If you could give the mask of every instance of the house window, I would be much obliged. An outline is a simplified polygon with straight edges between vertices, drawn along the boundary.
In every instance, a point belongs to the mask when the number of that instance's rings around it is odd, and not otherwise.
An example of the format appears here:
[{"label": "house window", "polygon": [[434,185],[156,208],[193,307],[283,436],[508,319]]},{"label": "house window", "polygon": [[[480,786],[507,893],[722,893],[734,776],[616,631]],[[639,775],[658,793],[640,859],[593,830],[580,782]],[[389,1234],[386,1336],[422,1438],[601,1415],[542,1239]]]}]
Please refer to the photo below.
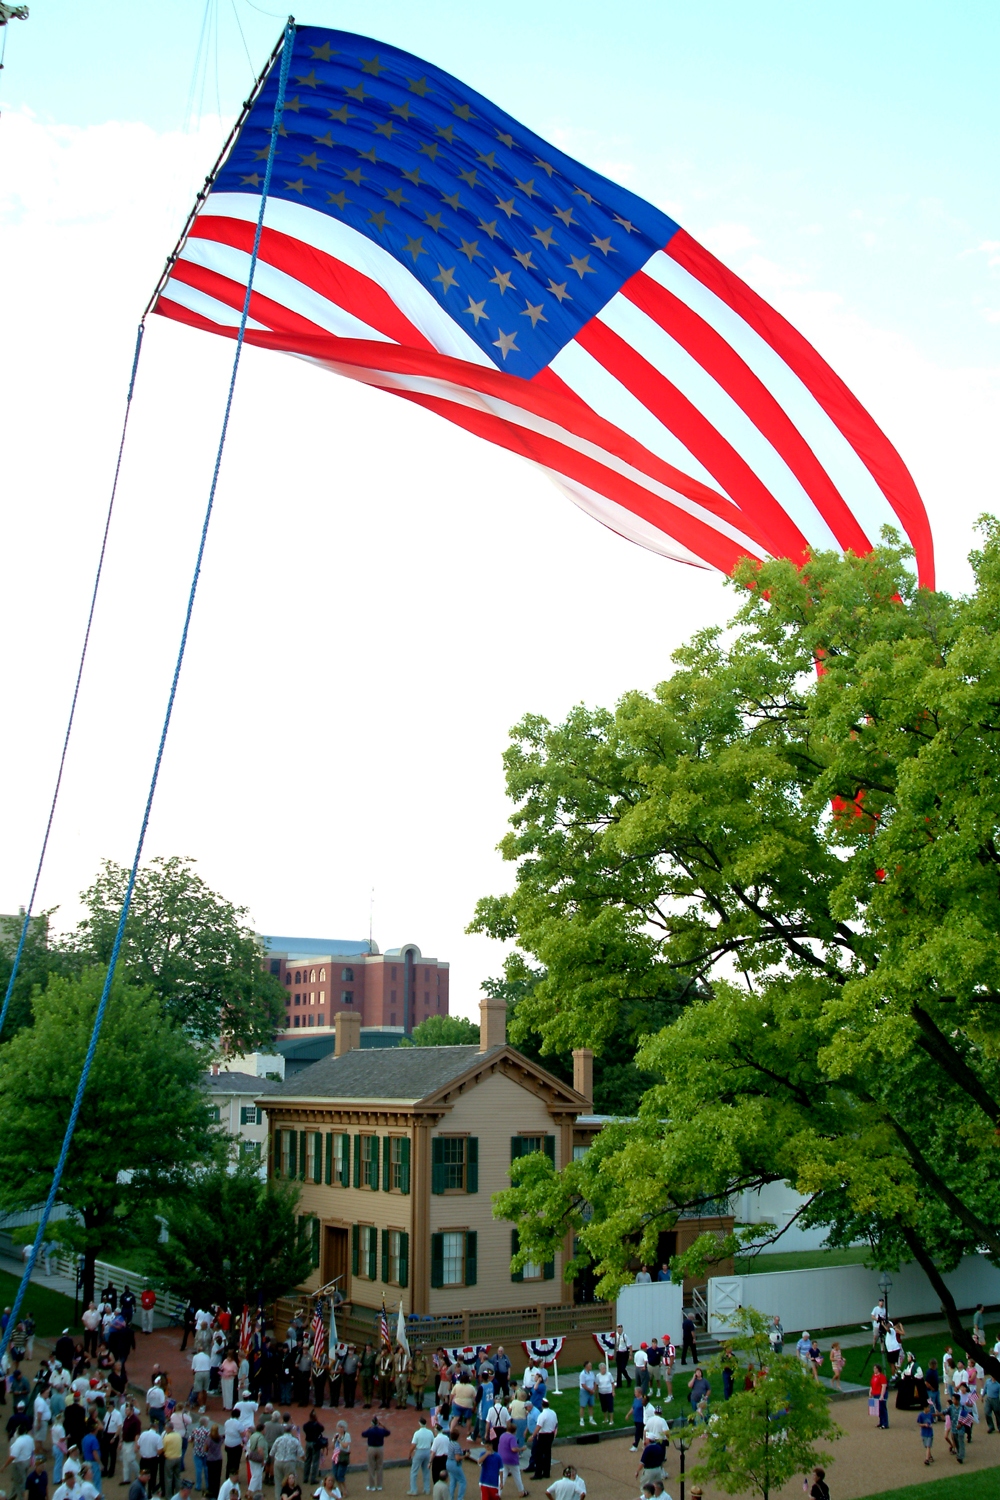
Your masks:
[{"label": "house window", "polygon": [[296,971],[295,976],[295,983],[301,983],[301,971]]},{"label": "house window", "polygon": [[[550,1280],[554,1278],[555,1270],[554,1261],[541,1265],[528,1261],[521,1270],[512,1273],[512,1280],[517,1282]],[[511,1251],[512,1257],[517,1255],[519,1248],[519,1236],[516,1228],[511,1231]]]},{"label": "house window", "polygon": [[407,1137],[399,1136],[388,1137],[387,1147],[388,1155],[388,1186],[390,1190],[408,1194],[410,1188],[409,1178],[410,1170],[410,1142]]},{"label": "house window", "polygon": [[343,1186],[349,1186],[350,1180],[350,1159],[349,1154],[350,1138],[348,1134],[339,1133],[334,1135],[333,1177],[335,1182]]},{"label": "house window", "polygon": [[316,971],[312,969],[310,977],[310,982],[315,984],[316,980]]},{"label": "house window", "polygon": [[343,991],[341,997],[341,1003],[347,1005],[352,1004],[353,1000],[353,992],[349,991]]},{"label": "house window", "polygon": [[374,1226],[362,1225],[359,1227],[360,1239],[360,1248],[358,1269],[357,1274],[364,1279],[372,1281],[377,1280],[377,1246],[378,1232]]},{"label": "house window", "polygon": [[354,971],[352,967],[342,967],[341,980],[345,983],[353,983],[354,979]]},{"label": "house window", "polygon": [[300,993],[296,993],[294,997],[294,1002],[295,1006],[299,1006],[301,1003],[301,997]]},{"label": "house window", "polygon": [[406,1235],[402,1230],[387,1230],[388,1250],[387,1281],[393,1285],[402,1286],[406,1284],[407,1277],[405,1264],[407,1257],[405,1250]]},{"label": "house window", "polygon": [[378,1190],[378,1174],[379,1156],[378,1137],[373,1135],[361,1135],[361,1186]]},{"label": "house window", "polygon": [[432,1192],[436,1194],[451,1193],[473,1193],[478,1191],[478,1138],[462,1136],[437,1136],[432,1139]]},{"label": "house window", "polygon": [[285,977],[285,982],[287,986],[291,986],[292,982],[292,976],[290,970]]},{"label": "house window", "polygon": [[573,1161],[579,1161],[584,1159],[589,1149],[588,1145],[573,1145]]},{"label": "house window", "polygon": [[319,1001],[322,1005],[325,1001],[325,991],[320,991],[319,996]]},{"label": "house window", "polygon": [[545,1152],[555,1166],[555,1135],[537,1135],[525,1136],[511,1137],[511,1161],[536,1152]]},{"label": "house window", "polygon": [[315,990],[310,992],[309,1003],[313,1006],[316,1002],[316,994]]},{"label": "house window", "polygon": [[325,968],[320,970],[319,977],[321,983],[326,981],[326,973]]},{"label": "house window", "polygon": [[241,1124],[258,1124],[258,1111],[256,1106],[246,1106],[241,1108]]},{"label": "house window", "polygon": [[443,1286],[459,1286],[465,1283],[465,1235],[461,1232],[449,1232],[442,1235],[442,1262],[443,1266],[442,1281]]},{"label": "house window", "polygon": [[311,1013],[308,1018],[308,1026],[312,1027],[315,1023],[315,1018]]},{"label": "house window", "polygon": [[261,1143],[254,1141],[240,1141],[240,1153],[243,1158],[251,1158],[259,1161],[261,1156]]},{"label": "house window", "polygon": [[289,1178],[295,1175],[295,1163],[293,1153],[296,1139],[295,1132],[289,1129],[282,1129],[281,1135],[280,1172],[282,1177]]},{"label": "house window", "polygon": [[213,1123],[220,1123],[221,1119],[220,1106],[216,1105],[214,1106],[210,1106],[210,1118]]}]

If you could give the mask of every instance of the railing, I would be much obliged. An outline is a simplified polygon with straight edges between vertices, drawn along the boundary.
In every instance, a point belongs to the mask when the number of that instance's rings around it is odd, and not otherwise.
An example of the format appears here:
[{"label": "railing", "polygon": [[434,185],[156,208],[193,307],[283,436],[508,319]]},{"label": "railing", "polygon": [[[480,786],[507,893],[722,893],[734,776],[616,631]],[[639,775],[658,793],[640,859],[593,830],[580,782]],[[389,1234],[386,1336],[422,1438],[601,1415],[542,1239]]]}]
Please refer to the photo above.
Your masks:
[{"label": "railing", "polygon": [[[95,1289],[98,1293],[109,1280],[114,1284],[120,1294],[125,1283],[138,1295],[143,1289],[152,1288],[157,1294],[156,1312],[167,1316],[173,1324],[180,1321],[186,1306],[186,1299],[166,1289],[157,1278],[145,1276],[131,1270],[98,1260],[94,1264]],[[54,1273],[76,1280],[79,1257],[63,1253],[51,1256],[50,1264]]]},{"label": "railing", "polygon": [[[538,1305],[499,1311],[463,1311],[449,1315],[411,1315],[406,1319],[408,1336],[424,1344],[447,1345],[478,1343],[516,1342],[525,1339],[575,1333],[610,1332],[615,1326],[614,1304],[594,1303],[590,1304],[555,1306]],[[339,1337],[348,1341],[370,1341],[377,1331],[381,1310],[348,1303],[336,1314]],[[280,1337],[296,1311],[310,1305],[308,1294],[298,1298],[280,1298],[274,1308],[274,1320]],[[391,1332],[395,1326],[395,1312],[387,1308]]]},{"label": "railing", "polygon": [[708,1324],[707,1282],[704,1287],[692,1287],[691,1296],[695,1322],[707,1330]]}]

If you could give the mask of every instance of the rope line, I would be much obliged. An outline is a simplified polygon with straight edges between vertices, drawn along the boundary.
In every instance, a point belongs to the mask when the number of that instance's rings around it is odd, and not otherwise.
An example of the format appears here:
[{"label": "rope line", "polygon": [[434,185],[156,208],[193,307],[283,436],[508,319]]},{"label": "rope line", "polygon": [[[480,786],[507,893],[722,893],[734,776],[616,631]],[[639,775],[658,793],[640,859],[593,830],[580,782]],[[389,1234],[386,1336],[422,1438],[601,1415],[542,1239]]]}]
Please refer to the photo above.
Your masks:
[{"label": "rope line", "polygon": [[124,417],[111,490],[105,521],[84,635],[59,762],[40,853],[0,1014],[0,1034],[5,1024],[29,929],[59,797],[88,649],[105,559],[107,545],[116,496],[145,325],[144,317],[138,327]]},{"label": "rope line", "polygon": [[238,333],[224,416],[171,686],[135,852],[106,975],[76,1093],[53,1178],[31,1250],[0,1345],[0,1364],[9,1344],[53,1208],[76,1127],[107,1007],[118,958],[120,953],[176,697],[205,550],[226,438],[251,300],[253,283],[284,102],[295,32],[294,18],[290,17],[284,30],[280,72],[271,136],[244,302]]}]

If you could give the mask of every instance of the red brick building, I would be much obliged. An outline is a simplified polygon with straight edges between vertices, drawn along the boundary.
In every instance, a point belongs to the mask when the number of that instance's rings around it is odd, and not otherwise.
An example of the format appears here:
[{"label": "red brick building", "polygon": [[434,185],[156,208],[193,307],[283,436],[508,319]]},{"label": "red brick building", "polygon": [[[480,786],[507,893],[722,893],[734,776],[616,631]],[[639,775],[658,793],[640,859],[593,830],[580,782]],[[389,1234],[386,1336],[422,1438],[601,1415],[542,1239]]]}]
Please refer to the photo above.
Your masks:
[{"label": "red brick building", "polygon": [[449,964],[426,956],[412,942],[382,954],[371,941],[328,940],[262,935],[266,965],[285,988],[285,1030],[278,1033],[279,1039],[291,1037],[310,1027],[333,1027],[337,1013],[347,1011],[360,1016],[363,1029],[403,1035],[431,1016],[449,1014]]}]

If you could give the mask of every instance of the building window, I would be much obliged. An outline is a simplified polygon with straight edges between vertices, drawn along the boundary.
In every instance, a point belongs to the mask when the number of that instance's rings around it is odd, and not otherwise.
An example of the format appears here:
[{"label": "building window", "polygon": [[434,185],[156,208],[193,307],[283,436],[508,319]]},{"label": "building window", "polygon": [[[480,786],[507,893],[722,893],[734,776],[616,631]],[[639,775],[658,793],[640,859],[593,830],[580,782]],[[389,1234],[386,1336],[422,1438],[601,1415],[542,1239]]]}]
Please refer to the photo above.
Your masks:
[{"label": "building window", "polygon": [[214,1106],[210,1106],[210,1118],[213,1123],[220,1123],[221,1119],[220,1106],[216,1105]]},{"label": "building window", "polygon": [[246,1106],[241,1108],[241,1124],[258,1124],[258,1111],[256,1106]]},{"label": "building window", "polygon": [[281,1131],[280,1174],[287,1179],[295,1175],[295,1163],[292,1155],[296,1140],[295,1131],[286,1128]]},{"label": "building window", "polygon": [[308,1017],[308,1026],[310,1027],[314,1026],[315,1022],[315,1018],[311,1013]]},{"label": "building window", "polygon": [[432,1138],[432,1193],[439,1194],[453,1192],[478,1193],[478,1137],[454,1136],[437,1136]]},{"label": "building window", "polygon": [[360,1139],[361,1143],[361,1186],[378,1190],[379,1145],[377,1135],[362,1135]]},{"label": "building window", "polygon": [[406,1286],[408,1278],[408,1237],[405,1232],[391,1229],[387,1231],[387,1272],[386,1279],[389,1284],[400,1286]]},{"label": "building window", "polygon": [[275,976],[280,976],[281,968],[280,960],[275,959],[270,961],[270,973]]},{"label": "building window", "polygon": [[356,1272],[361,1278],[372,1281],[377,1280],[377,1246],[378,1232],[374,1226],[362,1225],[359,1228],[359,1250],[358,1263]]},{"label": "building window", "polygon": [[333,1174],[334,1182],[345,1187],[350,1185],[350,1159],[349,1154],[350,1138],[348,1134],[338,1133],[334,1135]]},{"label": "building window", "polygon": [[410,1190],[410,1142],[407,1137],[399,1136],[388,1137],[387,1145],[388,1159],[387,1185],[390,1190],[408,1194]]},{"label": "building window", "polygon": [[455,1230],[431,1234],[431,1287],[464,1286],[474,1286],[477,1281],[477,1251],[478,1237],[476,1231]]},{"label": "building window", "polygon": [[300,1016],[296,1015],[294,1018],[294,1027],[299,1028],[301,1021]]},{"label": "building window", "polygon": [[533,1135],[531,1136],[512,1136],[511,1141],[511,1161],[515,1160],[523,1156],[536,1152],[544,1151],[555,1166],[555,1135]]},{"label": "building window", "polygon": [[[528,1261],[521,1270],[512,1273],[512,1280],[517,1282],[550,1280],[554,1278],[554,1261],[541,1265]],[[511,1250],[512,1258],[517,1255],[519,1248],[519,1236],[516,1228],[511,1231]]]},{"label": "building window", "polygon": [[245,1141],[240,1141],[240,1153],[242,1157],[254,1159],[260,1162],[261,1154],[261,1143],[254,1141]]},{"label": "building window", "polygon": [[573,1161],[579,1161],[584,1159],[589,1149],[588,1145],[573,1145]]},{"label": "building window", "polygon": [[295,976],[295,983],[301,983],[301,971],[296,971]]},{"label": "building window", "polygon": [[325,991],[320,991],[319,996],[319,1003],[322,1004],[325,1002]]},{"label": "building window", "polygon": [[341,997],[341,1003],[346,1005],[353,1004],[353,992],[349,991],[343,991]]},{"label": "building window", "polygon": [[294,1004],[298,1007],[301,1003],[301,995],[297,992],[294,997]]},{"label": "building window", "polygon": [[320,982],[325,982],[326,978],[326,973],[325,968],[320,970],[319,976]]},{"label": "building window", "polygon": [[345,983],[353,983],[354,979],[354,971],[352,967],[342,967],[341,980]]},{"label": "building window", "polygon": [[316,971],[312,969],[310,977],[310,982],[315,984],[316,980]]},{"label": "building window", "polygon": [[310,995],[309,1003],[313,1005],[316,1003],[316,992],[311,990]]},{"label": "building window", "polygon": [[287,986],[291,986],[292,982],[292,976],[290,970],[285,977],[285,982]]},{"label": "building window", "polygon": [[322,1012],[318,1016],[317,1021],[317,1025],[321,1026],[325,1025],[325,1018]]}]

